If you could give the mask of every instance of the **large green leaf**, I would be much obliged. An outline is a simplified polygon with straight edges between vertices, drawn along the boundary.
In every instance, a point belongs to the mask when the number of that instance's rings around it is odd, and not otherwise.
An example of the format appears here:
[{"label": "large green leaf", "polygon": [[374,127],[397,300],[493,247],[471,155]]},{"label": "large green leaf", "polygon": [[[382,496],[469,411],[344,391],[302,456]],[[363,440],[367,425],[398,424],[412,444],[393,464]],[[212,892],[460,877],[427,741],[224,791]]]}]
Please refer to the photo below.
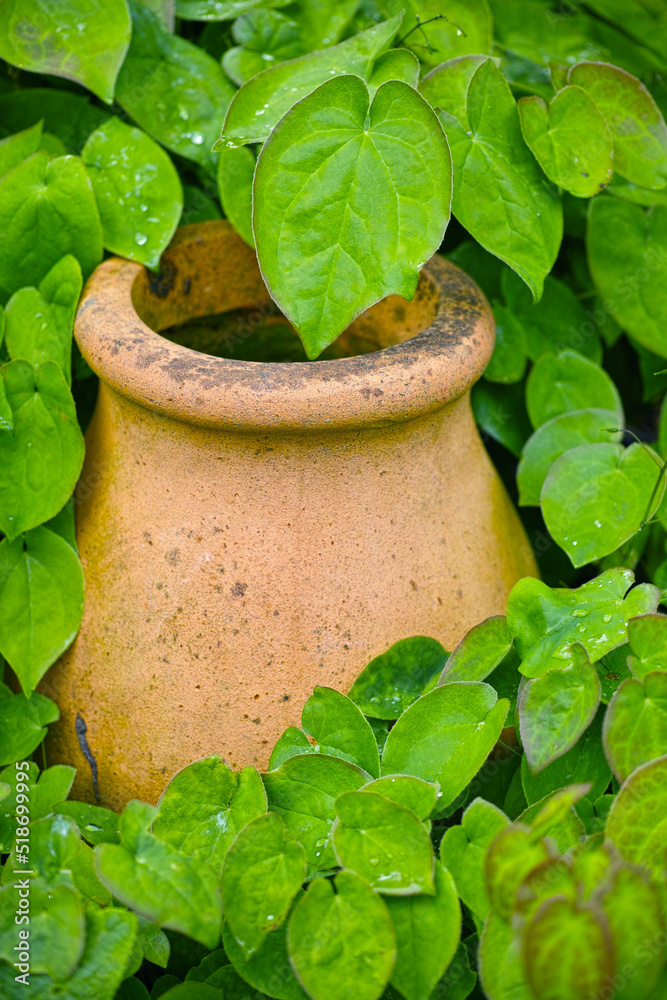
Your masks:
[{"label": "large green leaf", "polygon": [[222,149],[218,156],[217,179],[218,191],[225,215],[245,242],[254,247],[254,239],[252,231],[252,187],[256,161],[253,152],[245,147]]},{"label": "large green leaf", "polygon": [[371,660],[354,682],[349,692],[349,696],[366,716],[389,720],[396,719],[427,690],[444,669],[449,654],[437,640],[423,636],[414,636],[396,642],[385,652]]},{"label": "large green leaf", "polygon": [[423,29],[413,31],[405,41],[416,54],[425,66],[436,66],[446,59],[471,53],[486,53],[491,51],[493,36],[493,21],[487,0],[378,0],[378,6],[387,17],[405,10],[404,28],[407,32],[418,24],[417,17],[422,22],[430,21]]},{"label": "large green leaf", "polygon": [[[233,38],[238,44],[229,49],[223,54],[222,65],[228,76],[240,87],[251,78],[269,67],[305,54],[308,50],[303,41],[296,21],[278,11],[261,9],[247,11],[239,17],[232,27]],[[312,48],[323,48],[317,45]]]},{"label": "large green leaf", "polygon": [[630,590],[634,582],[634,574],[629,570],[611,569],[576,589],[552,588],[533,578],[525,578],[517,583],[510,594],[507,609],[508,626],[522,660],[521,671],[526,677],[534,677],[555,665],[566,656],[566,648],[576,641],[584,646],[593,663],[611,650],[627,641],[627,621],[637,615],[655,611],[660,598],[659,590],[651,585],[642,584]]},{"label": "large green leaf", "polygon": [[359,709],[350,698],[331,688],[316,686],[313,693],[304,706],[302,714],[303,731],[316,740],[320,752],[341,757],[357,765],[374,777],[379,777],[380,765],[377,743],[371,727]]},{"label": "large green leaf", "polygon": [[120,821],[121,845],[105,843],[95,849],[95,867],[101,882],[119,901],[164,927],[185,933],[211,950],[219,946],[222,910],[218,878],[205,866],[158,840],[147,831],[156,811],[151,807],[133,800],[126,807]]},{"label": "large green leaf", "polygon": [[647,614],[632,619],[628,624],[628,638],[633,655],[628,657],[628,664],[634,676],[641,680],[650,672],[658,670],[667,671],[667,615]]},{"label": "large green leaf", "polygon": [[127,125],[114,116],[92,133],[82,151],[82,158],[91,181],[102,224],[104,246],[111,252],[155,268],[158,264],[162,252],[169,242],[179,221],[183,207],[183,194],[179,176],[168,154],[152,139],[139,129]]},{"label": "large green leaf", "polygon": [[210,151],[235,89],[216,61],[204,51],[185,39],[166,31],[157,17],[140,2],[131,0],[132,18],[132,41],[117,80],[116,100],[143,129],[173,152],[212,169],[214,164]]},{"label": "large green leaf", "polygon": [[634,535],[653,515],[660,505],[665,488],[665,480],[660,475],[658,456],[649,449],[637,442],[624,449],[622,444],[600,443],[579,446],[565,453],[554,463],[543,485],[541,499],[543,516],[551,536],[567,553],[576,568],[612,553]]},{"label": "large green leaf", "polygon": [[[30,972],[36,974],[45,973],[57,981],[65,980],[72,974],[83,952],[85,936],[85,926],[83,905],[77,893],[66,885],[50,886],[39,879],[30,879],[29,900],[29,939]],[[25,889],[10,884],[0,889],[0,958],[12,964],[17,961],[16,949],[19,944],[19,929],[15,920],[16,915],[22,911],[21,896],[26,897]]]},{"label": "large green leaf", "polygon": [[83,85],[108,103],[113,101],[115,80],[127,50],[131,31],[130,17],[125,0],[106,0],[103,5],[95,0],[70,0],[65,4],[36,4],[31,0],[7,0],[0,23],[0,57],[25,70],[65,77]]},{"label": "large green leaf", "polygon": [[657,671],[645,676],[643,682],[633,679],[624,681],[617,690],[606,713],[604,727],[604,748],[609,763],[619,781],[623,781],[639,766],[661,756],[667,747],[667,672]]},{"label": "large green leaf", "polygon": [[461,641],[449,658],[437,686],[456,681],[483,681],[502,661],[511,649],[512,643],[504,616],[491,616],[472,628]]},{"label": "large green leaf", "polygon": [[591,198],[611,181],[614,163],[613,158],[614,148],[612,135],[605,119],[590,95],[578,86],[568,86],[559,91],[548,106],[539,96],[522,98],[518,105],[524,139],[549,179],[560,187],[581,198]]},{"label": "large green leaf", "polygon": [[285,822],[291,836],[302,844],[306,852],[309,863],[319,868],[328,869],[336,864],[330,841],[331,828],[336,817],[334,804],[339,795],[359,788],[367,782],[369,776],[359,768],[341,758],[314,753],[291,757],[274,770],[263,775],[270,810],[279,814]]},{"label": "large green leaf", "polygon": [[603,196],[590,204],[587,237],[588,261],[592,277],[606,308],[622,326],[643,346],[662,357],[667,357],[667,206],[657,206],[648,212],[638,205]]},{"label": "large green leaf", "polygon": [[567,451],[580,445],[604,442],[618,443],[622,437],[622,430],[613,430],[619,422],[619,411],[591,408],[570,411],[550,419],[540,425],[524,447],[517,471],[517,481],[520,505],[530,505],[539,506],[542,488],[545,480],[554,462]]},{"label": "large green leaf", "polygon": [[77,259],[86,278],[102,258],[102,230],[89,178],[79,157],[68,156],[51,159],[47,151],[39,150],[0,180],[0,288],[10,293],[24,286],[37,286],[57,262],[71,252]]},{"label": "large green leaf", "polygon": [[513,268],[529,286],[536,301],[541,296],[544,279],[554,264],[562,237],[562,210],[560,200],[551,189],[522,137],[517,108],[505,78],[492,61],[488,60],[480,65],[472,76],[466,98],[466,123],[442,111],[439,115],[451,148],[454,181],[452,210],[457,219],[482,246]]},{"label": "large green leaf", "polygon": [[372,791],[365,790],[344,793],[336,801],[337,820],[333,827],[332,838],[337,861],[343,867],[363,877],[380,893],[391,895],[434,894],[434,860],[429,835],[426,828],[409,808]]},{"label": "large green leaf", "polygon": [[11,541],[21,533],[39,525],[59,512],[72,492],[81,469],[84,450],[83,438],[77,422],[74,402],[62,372],[54,362],[48,362],[35,369],[27,361],[15,360],[0,371],[13,421],[13,430],[0,430],[0,463],[4,471],[0,488],[0,528]]},{"label": "large green leaf", "polygon": [[557,997],[569,1000],[586,1000],[600,996],[614,969],[606,928],[593,909],[561,897],[548,900],[541,906],[525,931],[525,966],[527,978],[536,1000],[552,1000]]},{"label": "large green leaf", "polygon": [[388,897],[387,904],[396,933],[397,945],[397,956],[391,979],[392,985],[408,1000],[428,1000],[434,988],[451,962],[459,942],[461,927],[461,911],[454,882],[450,874],[436,861],[435,868],[435,896]]},{"label": "large green leaf", "polygon": [[78,260],[69,253],[55,264],[41,281],[38,288],[24,287],[15,292],[7,304],[5,313],[7,349],[12,359],[23,359],[36,366],[51,360],[58,364],[68,384],[70,383],[72,328],[75,313],[82,287],[82,275]]},{"label": "large green leaf", "polygon": [[66,1000],[90,1000],[91,996],[98,1000],[112,1000],[122,980],[133,953],[138,933],[137,919],[135,915],[124,910],[114,908],[100,909],[91,906],[86,909],[86,944],[80,963],[67,984]]},{"label": "large green leaf", "polygon": [[4,139],[0,140],[0,178],[28,157],[34,154],[39,147],[42,136],[42,121],[38,121],[36,124]]},{"label": "large green leaf", "polygon": [[221,138],[214,148],[232,147],[248,143],[263,142],[284,114],[295,104],[336,75],[353,74],[367,80],[372,72],[375,59],[391,44],[400,26],[402,17],[398,15],[390,20],[375,26],[329,49],[307,55],[268,69],[251,79],[240,89],[231,102],[225,119]]},{"label": "large green leaf", "polygon": [[614,139],[614,169],[628,180],[644,187],[658,189],[667,186],[667,126],[657,105],[646,88],[640,81],[624,70],[606,63],[583,62],[569,70],[568,82],[587,91],[607,121]]},{"label": "large green leaf", "polygon": [[356,1000],[378,1000],[390,977],[396,956],[396,935],[387,908],[381,899],[361,877],[349,872],[342,872],[335,878],[335,885],[324,879],[317,879],[311,883],[305,896],[293,911],[288,928],[288,946],[290,958],[300,982],[313,1000],[330,1000],[335,996],[354,996]]},{"label": "large green leaf", "polygon": [[630,863],[644,866],[659,880],[664,877],[664,847],[667,836],[667,755],[638,767],[626,780],[613,803],[607,820],[606,835]]},{"label": "large green leaf", "polygon": [[363,791],[377,793],[385,798],[408,808],[421,820],[426,820],[436,808],[439,790],[437,783],[430,783],[409,775],[386,775],[369,783],[363,787]]},{"label": "large green leaf", "polygon": [[[247,958],[227,924],[223,924],[223,943],[226,954],[238,973],[242,975],[246,982],[256,990],[278,1000],[308,1000],[297,980],[290,963],[287,948],[287,923],[283,922],[278,929],[269,933],[257,952]],[[296,897],[297,903],[304,894],[301,889]]]},{"label": "large green leaf", "polygon": [[273,812],[252,820],[241,832],[228,852],[222,873],[221,886],[225,919],[246,957],[250,957],[259,949],[268,934],[279,927],[285,919],[293,899],[301,886],[306,874],[306,859],[304,850],[298,842],[290,839],[286,826],[280,817]]},{"label": "large green leaf", "polygon": [[605,756],[602,744],[602,715],[599,710],[595,719],[573,747],[537,774],[531,772],[526,754],[521,759],[521,781],[528,804],[533,805],[556,791],[569,785],[587,783],[591,785],[591,789],[587,796],[594,803],[607,789],[611,780],[611,772]]},{"label": "large green leaf", "polygon": [[449,217],[450,189],[450,160],[445,138],[434,112],[412,87],[396,80],[381,85],[369,107],[368,87],[355,76],[343,76],[324,84],[288,112],[263,147],[258,160],[253,188],[253,231],[260,266],[271,295],[296,328],[311,359],[318,356],[358,314],[390,293],[413,298],[422,265],[440,245]]},{"label": "large green leaf", "polygon": [[8,764],[28,759],[47,734],[46,725],[57,720],[59,716],[58,708],[50,699],[42,695],[34,694],[28,699],[23,693],[14,694],[0,683],[0,765]]},{"label": "large green leaf", "polygon": [[416,701],[399,719],[389,734],[383,754],[382,767],[384,774],[399,773],[410,774],[428,781],[438,781],[441,787],[440,808],[449,805],[465,787],[481,767],[500,735],[510,703],[505,699],[498,700],[495,691],[487,684],[475,682],[445,684]]},{"label": "large green leaf", "polygon": [[536,775],[549,764],[572,748],[593,719],[599,703],[601,690],[598,675],[581,644],[574,644],[571,648],[571,661],[559,668],[555,667],[528,681],[520,698],[519,708],[521,740],[532,772]]},{"label": "large green leaf", "polygon": [[84,584],[83,573],[76,553],[61,537],[40,526],[12,543],[7,538],[0,543],[0,651],[14,669],[26,694],[30,695],[46,671],[73,641],[79,628],[83,611]]},{"label": "large green leaf", "polygon": [[460,825],[453,826],[446,830],[440,845],[440,857],[443,864],[453,876],[458,894],[480,922],[485,921],[492,909],[486,888],[484,868],[487,850],[501,831],[509,825],[509,821],[501,810],[480,798],[476,798],[463,813]]},{"label": "large green leaf", "polygon": [[620,427],[624,421],[623,408],[619,394],[610,376],[598,365],[574,351],[563,351],[557,355],[545,354],[536,363],[530,373],[526,388],[526,402],[529,415],[534,428],[538,428],[547,421],[562,414],[588,407],[611,410],[616,414],[611,426]]},{"label": "large green leaf", "polygon": [[160,840],[211,869],[219,875],[227,852],[240,831],[250,822],[267,811],[266,797],[260,776],[253,767],[248,767],[236,775],[219,756],[211,756],[188,765],[174,776],[158,801],[159,812],[152,825],[152,832]]}]

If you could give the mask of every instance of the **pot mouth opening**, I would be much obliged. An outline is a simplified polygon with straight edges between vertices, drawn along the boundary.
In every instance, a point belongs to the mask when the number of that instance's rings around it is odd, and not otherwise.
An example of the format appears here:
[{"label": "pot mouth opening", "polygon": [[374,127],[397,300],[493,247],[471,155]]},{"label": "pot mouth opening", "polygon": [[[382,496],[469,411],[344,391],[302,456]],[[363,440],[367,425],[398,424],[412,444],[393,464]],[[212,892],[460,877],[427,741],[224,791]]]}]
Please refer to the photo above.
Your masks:
[{"label": "pot mouth opening", "polygon": [[423,416],[462,396],[481,375],[493,349],[493,319],[487,301],[473,280],[437,254],[424,266],[412,301],[392,294],[359,315],[318,360],[307,361],[297,334],[269,296],[261,276],[254,250],[243,242],[225,219],[181,227],[163,255],[160,273],[154,274],[136,263],[114,259],[102,263],[89,280],[75,323],[75,336],[83,355],[104,384],[119,396],[155,412],[191,424],[244,431],[310,431],[317,428],[342,429],[387,425]]}]

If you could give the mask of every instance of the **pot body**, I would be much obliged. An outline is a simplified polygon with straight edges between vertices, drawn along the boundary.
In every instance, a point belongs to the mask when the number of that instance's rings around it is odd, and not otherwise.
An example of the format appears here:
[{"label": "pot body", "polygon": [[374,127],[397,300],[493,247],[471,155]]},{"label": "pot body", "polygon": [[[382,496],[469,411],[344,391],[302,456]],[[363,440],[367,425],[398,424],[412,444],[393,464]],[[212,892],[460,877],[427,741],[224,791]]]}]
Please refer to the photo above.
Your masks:
[{"label": "pot body", "polygon": [[49,760],[78,765],[74,795],[95,801],[90,758],[96,761],[101,802],[117,809],[133,796],[153,803],[175,772],[196,758],[219,752],[234,769],[250,764],[265,769],[274,741],[287,726],[299,724],[302,706],[316,683],[346,691],[366,663],[401,638],[418,634],[433,636],[451,650],[471,626],[489,615],[503,613],[509,589],[520,577],[537,571],[519,519],[479,439],[470,410],[468,390],[410,419],[377,419],[351,426],[328,419],[314,426],[254,426],[256,415],[242,426],[181,418],[158,400],[156,406],[102,373],[98,403],[87,437],[86,460],[77,493],[77,535],[87,584],[84,621],[76,642],[47,676],[43,688],[60,704],[61,718],[50,737]]}]

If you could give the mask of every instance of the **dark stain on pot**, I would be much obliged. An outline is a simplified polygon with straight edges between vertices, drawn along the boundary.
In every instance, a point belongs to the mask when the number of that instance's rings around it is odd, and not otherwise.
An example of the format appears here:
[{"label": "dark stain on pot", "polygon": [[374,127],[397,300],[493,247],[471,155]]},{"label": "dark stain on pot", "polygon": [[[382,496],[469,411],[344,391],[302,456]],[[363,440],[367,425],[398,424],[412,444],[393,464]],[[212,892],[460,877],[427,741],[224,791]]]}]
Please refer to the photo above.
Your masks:
[{"label": "dark stain on pot", "polygon": [[244,596],[248,586],[246,583],[238,582],[237,580],[231,588],[231,592],[233,596],[240,597]]},{"label": "dark stain on pot", "polygon": [[167,561],[170,565],[176,566],[180,561],[180,553],[178,549],[174,549],[166,553],[165,557]]},{"label": "dark stain on pot", "polygon": [[176,275],[176,268],[170,264],[165,264],[159,273],[155,275],[149,273],[148,277],[148,281],[150,292],[159,298],[166,298],[173,289]]},{"label": "dark stain on pot", "polygon": [[86,736],[87,730],[87,726],[82,716],[77,712],[75,723],[75,730],[78,742],[82,753],[90,767],[96,801],[100,803],[100,797],[98,783],[98,770],[96,760],[90,749]]}]

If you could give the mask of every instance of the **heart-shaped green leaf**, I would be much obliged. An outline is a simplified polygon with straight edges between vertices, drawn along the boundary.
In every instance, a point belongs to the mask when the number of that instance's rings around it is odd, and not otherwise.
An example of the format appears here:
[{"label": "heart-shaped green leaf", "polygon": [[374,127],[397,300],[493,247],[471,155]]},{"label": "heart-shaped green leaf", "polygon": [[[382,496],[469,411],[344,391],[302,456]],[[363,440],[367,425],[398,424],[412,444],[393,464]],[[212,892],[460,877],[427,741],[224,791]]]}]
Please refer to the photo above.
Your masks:
[{"label": "heart-shaped green leaf", "polygon": [[611,569],[576,589],[552,589],[542,582],[533,578],[525,578],[517,583],[510,594],[507,609],[507,623],[518,652],[522,658],[521,671],[526,677],[535,677],[557,663],[552,663],[552,658],[562,659],[568,646],[575,642],[582,643],[593,663],[627,640],[627,624],[630,617],[655,611],[660,599],[660,592],[653,585],[642,584],[630,590],[634,582],[634,574],[629,570]]},{"label": "heart-shaped green leaf", "polygon": [[504,616],[493,616],[473,627],[460,642],[449,658],[437,686],[456,681],[483,681],[501,662],[511,649],[512,643]]},{"label": "heart-shaped green leaf", "polygon": [[519,503],[523,506],[530,505],[539,506],[544,482],[554,462],[566,452],[580,445],[604,442],[618,443],[622,437],[622,430],[613,430],[619,422],[619,411],[593,408],[566,412],[542,423],[524,446],[517,471],[517,483],[519,490]]},{"label": "heart-shaped green leaf", "polygon": [[138,128],[128,126],[117,117],[113,117],[90,136],[81,154],[92,184],[102,224],[104,246],[111,252],[154,268],[158,265],[161,254],[171,239],[180,218],[183,207],[183,192],[178,174],[168,154],[152,139]]},{"label": "heart-shaped green leaf", "polygon": [[554,997],[566,997],[570,1000],[589,1000],[593,995],[597,997],[613,973],[613,968],[607,928],[592,909],[561,896],[545,900],[525,931],[526,975],[536,1000],[550,1000]]},{"label": "heart-shaped green leaf", "polygon": [[607,821],[605,833],[629,863],[645,866],[658,880],[663,879],[664,867],[664,847],[667,836],[667,755],[642,765],[630,774],[613,802]]},{"label": "heart-shaped green leaf", "polygon": [[313,1000],[328,1000],[332,997],[347,994],[358,1000],[377,1000],[389,980],[396,957],[396,935],[387,908],[382,900],[362,878],[350,872],[342,872],[335,878],[335,885],[324,879],[316,879],[310,885],[303,899],[294,909],[288,926],[288,948],[291,961],[301,984]]},{"label": "heart-shaped green leaf", "polygon": [[589,267],[597,289],[607,309],[624,329],[644,347],[662,357],[667,357],[667,206],[657,206],[648,212],[638,205],[602,196],[590,204],[586,242]]},{"label": "heart-shaped green leaf", "polygon": [[521,759],[521,781],[529,806],[537,803],[553,793],[568,785],[589,783],[592,789],[586,795],[594,803],[607,789],[611,780],[611,772],[605,756],[602,744],[602,714],[600,710],[591,724],[573,747],[546,767],[538,774],[532,774],[526,754]]},{"label": "heart-shaped green leaf", "polygon": [[547,421],[568,412],[575,411],[588,407],[615,411],[615,426],[620,427],[623,423],[623,409],[618,391],[609,375],[598,365],[574,351],[563,351],[557,355],[547,354],[541,357],[531,370],[526,387],[526,402],[529,415],[534,428],[538,428]]},{"label": "heart-shaped green leaf", "polygon": [[18,960],[16,949],[19,944],[18,928],[14,918],[23,911],[20,905],[21,897],[29,899],[30,937],[29,941],[30,969],[31,975],[47,974],[57,981],[66,980],[73,972],[83,952],[85,936],[85,923],[83,906],[79,895],[68,885],[51,886],[38,879],[30,879],[29,895],[17,885],[7,885],[0,889],[0,958],[12,965]]},{"label": "heart-shaped green leaf", "polygon": [[569,70],[568,82],[583,89],[589,94],[604,117],[613,135],[614,147],[614,169],[628,180],[644,187],[658,189],[667,186],[667,127],[659,108],[647,89],[638,79],[619,67],[600,62],[583,62]]},{"label": "heart-shaped green leaf", "polygon": [[439,790],[437,784],[427,782],[415,777],[406,775],[386,775],[365,785],[362,790],[377,793],[387,799],[405,806],[417,815],[420,820],[426,820],[436,808]]},{"label": "heart-shaped green leaf", "polygon": [[409,706],[415,702],[441,673],[449,655],[437,640],[423,636],[415,636],[398,641],[385,652],[371,660],[352,685],[349,696],[366,716],[390,720],[397,719]]},{"label": "heart-shaped green leaf", "polygon": [[277,928],[286,918],[291,903],[306,875],[306,859],[304,850],[298,842],[290,839],[286,826],[280,817],[273,812],[252,820],[241,832],[226,855],[221,882],[223,905],[226,921],[247,958],[257,951],[269,933]]},{"label": "heart-shaped green leaf", "polygon": [[658,456],[638,442],[626,448],[619,444],[601,443],[579,446],[565,453],[553,465],[544,483],[541,495],[542,512],[548,529],[553,538],[567,553],[576,568],[608,555],[629,539],[646,523],[659,507],[665,488],[665,482],[660,473]]},{"label": "heart-shaped green leaf", "polygon": [[51,74],[76,81],[110,104],[114,95],[114,83],[128,47],[132,29],[126,0],[106,0],[102,6],[93,0],[68,0],[68,4],[56,4],[36,8],[32,0],[9,0],[4,9],[0,30],[0,56],[11,64],[36,73]]},{"label": "heart-shaped green leaf", "polygon": [[[286,113],[263,147],[257,164],[253,189],[253,230],[260,267],[272,297],[294,325],[310,358],[316,358],[361,312],[390,293],[412,299],[422,266],[440,245],[450,215],[450,160],[446,140],[434,112],[413,88],[397,80],[381,85],[369,107],[368,87],[357,76],[343,76],[324,84]],[[384,221],[380,229],[372,223],[380,217]]]},{"label": "heart-shaped green leaf", "polygon": [[661,756],[667,747],[667,673],[656,671],[645,676],[643,682],[633,679],[623,681],[612,700],[605,717],[604,730],[604,748],[609,763],[619,781],[625,780],[637,767]]},{"label": "heart-shaped green leaf", "polygon": [[34,125],[0,141],[0,178],[24,160],[36,152],[40,145],[43,123],[39,121]]},{"label": "heart-shaped green leaf", "polygon": [[389,734],[383,754],[382,769],[384,774],[405,773],[430,781],[438,781],[441,787],[440,808],[449,805],[471,780],[485,761],[500,735],[510,703],[505,699],[498,700],[495,691],[487,684],[474,682],[449,683],[432,691],[415,702],[399,719]]},{"label": "heart-shaped green leaf", "polygon": [[354,872],[368,881],[376,891],[390,895],[409,895],[417,893],[434,894],[433,874],[434,862],[430,838],[426,828],[411,810],[372,791],[366,790],[345,793],[336,800],[337,819],[332,832],[333,845],[338,863],[344,868]]},{"label": "heart-shaped green leaf", "polygon": [[317,741],[319,752],[341,757],[357,765],[374,777],[379,777],[380,765],[377,743],[371,727],[359,709],[350,698],[331,688],[316,686],[313,693],[304,706],[302,714],[303,731]]},{"label": "heart-shaped green leaf", "polygon": [[483,376],[489,381],[504,384],[513,384],[521,380],[525,372],[527,362],[526,345],[526,339],[524,327],[514,314],[499,303],[494,301],[493,307],[496,337],[492,356]]},{"label": "heart-shaped green leaf", "polygon": [[442,863],[454,878],[457,891],[463,901],[481,922],[485,921],[491,909],[485,882],[485,863],[487,850],[501,831],[509,825],[509,821],[501,809],[477,797],[464,812],[460,824],[449,828],[441,840],[440,855]]},{"label": "heart-shaped green leaf", "polygon": [[522,742],[531,770],[535,774],[573,747],[595,716],[600,699],[600,680],[582,645],[576,644],[571,647],[571,661],[562,667],[549,669],[538,677],[528,681],[519,700],[520,729]]},{"label": "heart-shaped green leaf", "polygon": [[27,759],[39,745],[47,734],[46,724],[58,720],[59,712],[54,702],[42,695],[34,694],[29,698],[22,694],[12,694],[4,685],[0,685],[0,766]]},{"label": "heart-shaped green leaf", "polygon": [[613,158],[614,148],[612,134],[604,117],[589,94],[578,86],[568,86],[558,92],[548,106],[540,97],[535,95],[521,99],[518,105],[524,139],[549,179],[580,199],[594,197],[611,179],[614,165]]},{"label": "heart-shaped green leaf", "polygon": [[[309,1000],[297,980],[289,960],[287,949],[287,922],[283,922],[278,929],[269,933],[260,947],[254,954],[247,958],[227,924],[223,925],[223,942],[225,951],[232,965],[248,984],[261,993],[280,1000]],[[296,906],[304,894],[301,889],[296,897]]]},{"label": "heart-shaped green leaf", "polygon": [[562,239],[562,210],[560,200],[550,187],[535,160],[523,141],[516,104],[504,76],[490,59],[476,69],[469,84],[466,101],[466,123],[444,112],[439,115],[451,149],[454,181],[452,209],[457,219],[482,246],[513,268],[531,289],[535,300],[540,298],[545,277],[553,266]]},{"label": "heart-shaped green leaf", "polygon": [[628,638],[633,655],[628,656],[628,665],[635,677],[642,681],[649,672],[660,670],[667,671],[667,615],[647,614],[634,618],[628,622]]}]

